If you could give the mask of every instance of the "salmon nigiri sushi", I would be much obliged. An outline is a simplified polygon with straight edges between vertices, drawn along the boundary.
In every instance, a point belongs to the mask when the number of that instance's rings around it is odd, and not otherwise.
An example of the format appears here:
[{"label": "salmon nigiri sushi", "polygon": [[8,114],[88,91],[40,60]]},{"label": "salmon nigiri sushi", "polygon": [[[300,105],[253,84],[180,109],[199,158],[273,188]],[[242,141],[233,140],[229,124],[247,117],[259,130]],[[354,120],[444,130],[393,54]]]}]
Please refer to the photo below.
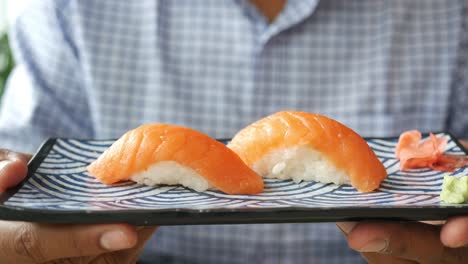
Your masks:
[{"label": "salmon nigiri sushi", "polygon": [[200,132],[186,127],[164,124],[147,124],[139,127],[126,133],[111,146],[95,161],[88,166],[88,172],[102,183],[109,185],[121,181],[130,180],[152,186],[158,184],[172,185],[179,184],[200,192],[210,189],[216,189],[229,194],[255,194],[263,191],[263,183],[262,178],[247,166],[233,151],[214,139]]},{"label": "salmon nigiri sushi", "polygon": [[307,181],[318,181],[326,183],[345,184],[350,184],[362,192],[369,192],[377,188],[387,175],[385,168],[363,138],[351,129],[336,121],[322,115],[312,113],[292,111],[282,111],[262,119],[248,126],[236,134],[228,146],[241,157],[244,162],[260,175],[267,178],[291,179],[296,182]]}]

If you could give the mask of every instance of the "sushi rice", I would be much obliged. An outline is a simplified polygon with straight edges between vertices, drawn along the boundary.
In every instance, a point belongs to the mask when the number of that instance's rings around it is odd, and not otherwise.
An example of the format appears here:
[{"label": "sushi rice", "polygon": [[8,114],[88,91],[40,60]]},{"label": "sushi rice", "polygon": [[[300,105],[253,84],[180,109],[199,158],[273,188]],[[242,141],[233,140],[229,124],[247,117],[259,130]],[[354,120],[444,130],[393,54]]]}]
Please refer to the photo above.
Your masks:
[{"label": "sushi rice", "polygon": [[318,181],[324,183],[329,183],[331,182],[339,185],[344,184],[350,184],[349,176],[342,170],[338,169],[326,158],[323,155],[309,147],[305,146],[296,146],[293,147],[275,150],[265,155],[259,160],[253,164],[252,169],[263,177],[268,178],[275,178],[283,180],[287,180],[291,179],[295,182],[298,183],[302,181]]},{"label": "sushi rice", "polygon": [[150,186],[163,185],[175,185],[179,184],[196,191],[201,192],[211,189],[216,189],[205,178],[189,167],[183,166],[176,162],[172,161],[161,161],[149,167],[145,170],[133,175],[130,179],[138,183]]}]

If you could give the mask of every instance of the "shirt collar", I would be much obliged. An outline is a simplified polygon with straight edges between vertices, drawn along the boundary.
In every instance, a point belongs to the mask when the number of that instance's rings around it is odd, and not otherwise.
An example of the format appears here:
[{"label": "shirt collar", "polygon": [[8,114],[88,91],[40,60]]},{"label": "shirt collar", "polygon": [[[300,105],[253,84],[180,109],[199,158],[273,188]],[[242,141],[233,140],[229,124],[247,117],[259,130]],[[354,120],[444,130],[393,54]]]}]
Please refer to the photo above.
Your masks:
[{"label": "shirt collar", "polygon": [[261,44],[266,44],[270,38],[291,27],[300,23],[313,14],[320,0],[288,0],[283,10],[274,21],[270,24],[264,16],[251,4],[249,0],[236,0],[248,18],[254,26],[255,30],[259,35],[259,40]]}]

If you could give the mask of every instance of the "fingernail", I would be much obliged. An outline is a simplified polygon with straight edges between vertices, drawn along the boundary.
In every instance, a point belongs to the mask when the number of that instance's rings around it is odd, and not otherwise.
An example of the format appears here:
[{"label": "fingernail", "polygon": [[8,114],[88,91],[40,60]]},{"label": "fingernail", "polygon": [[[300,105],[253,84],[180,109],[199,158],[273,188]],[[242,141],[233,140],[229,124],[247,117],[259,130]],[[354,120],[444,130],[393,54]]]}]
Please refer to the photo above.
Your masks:
[{"label": "fingernail", "polygon": [[468,242],[466,241],[459,241],[458,243],[452,244],[454,245],[449,247],[454,248],[460,248],[464,247],[467,248],[468,246]]},{"label": "fingernail", "polygon": [[100,243],[103,248],[107,250],[116,250],[127,249],[131,247],[132,246],[130,242],[126,236],[122,231],[110,231],[103,234],[100,239]]},{"label": "fingernail", "polygon": [[347,236],[350,233],[357,223],[358,222],[340,222],[336,224]]},{"label": "fingernail", "polygon": [[1,170],[11,162],[10,160],[1,160],[0,163],[0,170]]},{"label": "fingernail", "polygon": [[388,244],[386,240],[376,240],[369,243],[357,251],[364,252],[381,252],[385,250]]}]

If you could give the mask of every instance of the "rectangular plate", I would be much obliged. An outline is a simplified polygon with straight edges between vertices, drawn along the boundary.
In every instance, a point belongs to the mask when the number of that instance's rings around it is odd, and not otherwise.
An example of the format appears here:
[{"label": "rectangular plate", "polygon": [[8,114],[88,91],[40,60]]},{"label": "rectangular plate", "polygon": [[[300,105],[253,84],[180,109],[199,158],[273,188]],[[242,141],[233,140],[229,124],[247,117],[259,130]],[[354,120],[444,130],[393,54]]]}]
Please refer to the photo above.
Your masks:
[{"label": "rectangular plate", "polygon": [[[368,143],[386,167],[388,176],[377,191],[369,193],[360,193],[348,185],[340,186],[315,182],[307,182],[297,183],[272,179],[265,179],[265,191],[258,195],[229,195],[216,191],[198,192],[178,186],[168,186],[150,187],[129,182],[123,182],[109,187],[98,182],[86,172],[86,166],[93,161],[108,147],[112,144],[114,140],[101,140],[49,139],[41,147],[30,162],[28,176],[19,186],[5,193],[0,196],[0,219],[54,223],[96,223],[125,222],[137,225],[231,224],[244,223],[327,222],[366,219],[406,220],[442,220],[454,215],[468,215],[468,204],[454,205],[440,203],[439,195],[444,172],[422,169],[403,172],[399,170],[399,163],[394,156],[394,149],[398,138],[367,138]],[[436,135],[450,139],[445,153],[463,155],[467,152],[450,133],[441,132]],[[458,176],[468,175],[468,166],[451,174]]]}]

